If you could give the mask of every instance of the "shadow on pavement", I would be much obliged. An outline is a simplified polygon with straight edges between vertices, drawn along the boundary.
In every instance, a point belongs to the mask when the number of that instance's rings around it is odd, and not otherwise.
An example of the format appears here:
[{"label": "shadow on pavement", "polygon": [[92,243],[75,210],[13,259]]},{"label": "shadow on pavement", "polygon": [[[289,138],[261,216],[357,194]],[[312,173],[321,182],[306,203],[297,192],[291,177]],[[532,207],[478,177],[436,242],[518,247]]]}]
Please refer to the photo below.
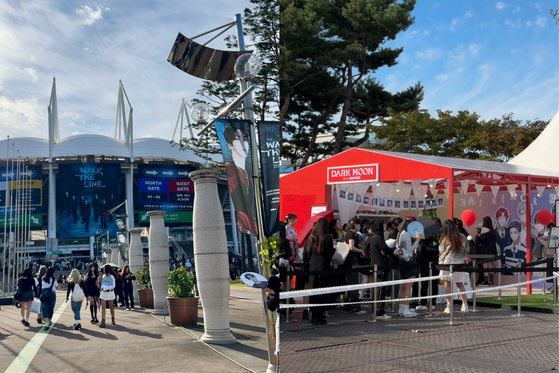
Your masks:
[{"label": "shadow on pavement", "polygon": [[83,334],[78,331],[74,333],[63,330],[55,327],[51,329],[50,334],[58,336],[62,336],[63,338],[76,340],[80,340],[84,341],[89,339],[84,336]]},{"label": "shadow on pavement", "polygon": [[139,331],[135,329],[129,329],[125,327],[117,325],[116,326],[112,326],[111,329],[117,331],[121,331],[128,332],[129,334],[156,339],[162,339],[162,334],[154,334],[143,331]]},{"label": "shadow on pavement", "polygon": [[245,330],[260,333],[265,333],[265,328],[251,325],[241,324],[233,322],[230,322],[230,327],[232,328]]},{"label": "shadow on pavement", "polygon": [[109,330],[103,331],[105,332],[98,331],[99,328],[97,326],[97,330],[88,329],[81,329],[81,333],[84,334],[97,338],[107,339],[112,340],[118,340],[118,338],[117,337],[113,335],[108,333]]}]

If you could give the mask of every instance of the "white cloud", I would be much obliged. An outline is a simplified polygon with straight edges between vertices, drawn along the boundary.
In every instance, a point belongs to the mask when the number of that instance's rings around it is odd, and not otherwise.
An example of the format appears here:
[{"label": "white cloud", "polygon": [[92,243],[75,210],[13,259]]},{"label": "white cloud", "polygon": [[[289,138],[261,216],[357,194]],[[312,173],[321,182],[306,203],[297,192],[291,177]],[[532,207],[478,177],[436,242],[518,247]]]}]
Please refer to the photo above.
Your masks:
[{"label": "white cloud", "polygon": [[520,5],[519,7],[518,5],[517,8],[512,12],[515,13],[519,13],[521,9]]},{"label": "white cloud", "polygon": [[454,31],[459,22],[459,20],[457,19],[453,19],[451,22],[450,30],[453,31]]},{"label": "white cloud", "polygon": [[470,9],[468,12],[464,14],[464,17],[467,18],[471,18],[473,15],[473,13]]},{"label": "white cloud", "polygon": [[[76,12],[80,15],[83,20],[83,24],[90,26],[95,22],[101,19],[102,19],[103,11],[103,7],[100,5],[97,6],[97,10],[95,11],[88,6],[87,5],[83,5],[80,9],[76,9]],[[105,8],[106,11],[109,8]]]},{"label": "white cloud", "polygon": [[531,21],[527,21],[526,24],[528,27],[532,26],[532,22]]},{"label": "white cloud", "polygon": [[449,76],[448,74],[442,73],[444,74],[440,74],[436,76],[436,79],[440,81],[444,81],[448,80]]},{"label": "white cloud", "polygon": [[435,60],[442,56],[442,52],[439,49],[435,48],[429,48],[424,51],[417,51],[416,53],[416,57],[427,60]]},{"label": "white cloud", "polygon": [[542,10],[541,4],[537,3],[534,3],[530,2],[530,4],[537,8],[539,11],[543,11]]},{"label": "white cloud", "polygon": [[424,30],[424,35],[429,35],[430,33],[430,31],[426,30],[425,32]]},{"label": "white cloud", "polygon": [[521,26],[521,21],[522,20],[518,19],[514,21],[509,19],[507,19],[504,24],[509,27],[514,29],[515,28],[520,28]]},{"label": "white cloud", "polygon": [[31,79],[34,83],[38,81],[39,77],[38,72],[38,70],[32,67],[26,67],[22,69],[21,69],[18,67],[16,67],[16,71],[26,76],[31,78]]},{"label": "white cloud", "polygon": [[469,51],[472,56],[476,56],[479,52],[481,49],[480,45],[473,43],[475,44],[470,44],[468,47]]},{"label": "white cloud", "polygon": [[538,27],[543,28],[545,27],[547,20],[547,18],[542,16],[538,16],[536,19],[535,23]]},{"label": "white cloud", "polygon": [[47,126],[44,125],[46,118],[44,105],[39,105],[36,99],[32,98],[18,99],[12,99],[5,96],[0,96],[0,131],[6,135],[13,135],[15,131],[18,136],[37,137],[41,137],[46,138],[47,134]]},{"label": "white cloud", "polygon": [[506,4],[501,1],[500,1],[496,3],[496,9],[500,10],[505,8],[506,6]]}]

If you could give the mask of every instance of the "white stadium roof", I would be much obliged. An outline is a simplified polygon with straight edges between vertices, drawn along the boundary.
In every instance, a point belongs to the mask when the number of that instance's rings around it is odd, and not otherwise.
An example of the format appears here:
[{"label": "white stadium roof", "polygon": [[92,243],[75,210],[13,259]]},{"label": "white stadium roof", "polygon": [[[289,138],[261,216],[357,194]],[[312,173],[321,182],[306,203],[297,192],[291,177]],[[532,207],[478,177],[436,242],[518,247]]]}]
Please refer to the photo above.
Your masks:
[{"label": "white stadium roof", "polygon": [[[91,134],[73,136],[58,140],[53,147],[53,158],[72,157],[84,155],[101,155],[111,157],[130,158],[130,149],[124,142],[107,136]],[[163,159],[168,159],[198,163],[205,162],[191,150],[180,150],[179,145],[172,145],[169,140],[158,138],[140,138],[133,141],[133,158]],[[49,158],[49,144],[48,139],[25,137],[23,138],[11,138],[0,141],[0,159],[5,159],[7,155],[11,156],[17,156],[17,149],[22,158]],[[209,154],[213,162],[222,162],[222,154]]]}]

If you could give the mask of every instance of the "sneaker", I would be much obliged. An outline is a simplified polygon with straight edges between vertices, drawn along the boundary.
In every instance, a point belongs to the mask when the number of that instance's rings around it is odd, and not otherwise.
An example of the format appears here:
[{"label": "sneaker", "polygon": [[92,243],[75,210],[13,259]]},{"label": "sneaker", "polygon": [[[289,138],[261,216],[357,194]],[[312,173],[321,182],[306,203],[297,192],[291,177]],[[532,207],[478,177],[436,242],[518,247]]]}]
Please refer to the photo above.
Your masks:
[{"label": "sneaker", "polygon": [[99,323],[99,321],[96,317],[94,322],[96,323]]},{"label": "sneaker", "polygon": [[81,330],[81,325],[79,322],[77,325],[76,323],[75,330]]},{"label": "sneaker", "polygon": [[417,315],[416,313],[409,309],[405,309],[403,313],[403,316],[406,317],[410,318],[412,317],[416,317]]},{"label": "sneaker", "polygon": [[29,327],[30,325],[28,321],[24,321],[23,324],[25,327]]},{"label": "sneaker", "polygon": [[25,320],[23,319],[21,319],[21,322],[24,326],[25,324]]},{"label": "sneaker", "polygon": [[127,311],[130,311],[130,308],[126,308]]},{"label": "sneaker", "polygon": [[90,322],[92,323],[92,324],[96,322],[96,319],[94,318],[92,318]]},{"label": "sneaker", "polygon": [[378,316],[377,315],[377,319],[386,320],[393,318],[390,315],[386,314]]},{"label": "sneaker", "polygon": [[420,305],[415,308],[416,312],[418,310],[427,310],[427,307],[423,305]]},{"label": "sneaker", "polygon": [[461,308],[461,312],[469,312],[468,304],[467,303],[463,303]]},{"label": "sneaker", "polygon": [[444,313],[449,314],[450,312],[450,305],[447,304],[446,308],[444,309]]},{"label": "sneaker", "polygon": [[352,314],[357,315],[363,315],[367,313],[365,310],[354,310],[350,313]]},{"label": "sneaker", "polygon": [[37,320],[38,324],[42,324],[43,322],[42,318],[38,318]]},{"label": "sneaker", "polygon": [[486,281],[484,281],[479,284],[480,286],[484,286],[488,285],[488,282]]},{"label": "sneaker", "polygon": [[490,286],[493,286],[494,285],[492,281],[488,282],[489,287]]},{"label": "sneaker", "polygon": [[73,326],[73,330],[77,330],[77,324],[74,324]]},{"label": "sneaker", "polygon": [[46,331],[47,331],[51,328],[49,326],[45,326],[44,329]]}]

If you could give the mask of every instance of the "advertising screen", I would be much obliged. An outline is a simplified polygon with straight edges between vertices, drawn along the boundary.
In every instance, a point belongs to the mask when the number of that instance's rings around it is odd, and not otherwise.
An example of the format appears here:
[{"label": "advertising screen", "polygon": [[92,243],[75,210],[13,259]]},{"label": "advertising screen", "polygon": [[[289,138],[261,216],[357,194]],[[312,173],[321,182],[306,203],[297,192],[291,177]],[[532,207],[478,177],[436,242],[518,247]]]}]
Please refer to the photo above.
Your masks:
[{"label": "advertising screen", "polygon": [[[0,228],[4,227],[6,221],[14,227],[19,218],[19,226],[30,226],[31,229],[42,229],[42,166],[38,165],[27,165],[25,170],[20,164],[19,171],[15,163],[13,167],[9,166],[7,172],[5,168],[0,171]],[[7,193],[9,201],[6,207],[6,197]],[[8,188],[8,193],[5,192]]]},{"label": "advertising screen", "polygon": [[[57,182],[57,208],[59,215],[59,238],[67,238],[88,237],[94,235],[98,232],[103,233],[109,231],[109,235],[115,235],[118,230],[115,215],[109,213],[109,211],[123,202],[119,195],[120,164],[102,163],[78,163],[74,164],[60,164]],[[123,205],[114,214],[124,213],[125,209]]]}]

